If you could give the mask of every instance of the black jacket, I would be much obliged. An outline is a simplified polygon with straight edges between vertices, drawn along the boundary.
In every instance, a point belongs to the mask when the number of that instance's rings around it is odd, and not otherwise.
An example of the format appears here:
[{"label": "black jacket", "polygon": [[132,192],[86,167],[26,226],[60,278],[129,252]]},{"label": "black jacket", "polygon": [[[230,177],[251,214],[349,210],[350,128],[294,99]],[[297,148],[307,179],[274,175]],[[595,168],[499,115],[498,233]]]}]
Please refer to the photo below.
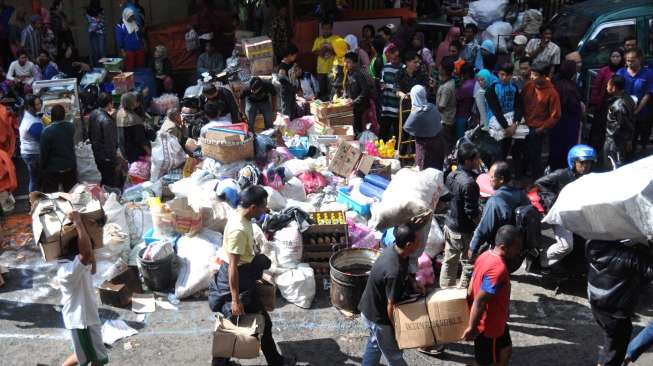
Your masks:
[{"label": "black jacket", "polygon": [[221,117],[229,113],[231,118],[232,123],[237,123],[241,122],[240,111],[236,100],[233,93],[228,89],[224,87],[220,86],[217,89],[217,96],[212,100],[202,96],[202,109],[204,104],[210,101],[217,103],[221,109]]},{"label": "black jacket", "polygon": [[92,111],[89,117],[89,128],[88,132],[94,155],[95,161],[99,164],[115,161],[118,146],[117,135],[117,128],[115,120],[104,110],[99,108]]},{"label": "black jacket", "polygon": [[347,75],[347,86],[345,92],[345,96],[353,100],[353,105],[356,110],[363,111],[367,110],[370,104],[371,86],[367,77],[359,70],[357,70]]},{"label": "black jacket", "polygon": [[446,182],[446,186],[452,196],[450,203],[450,208],[444,224],[453,231],[460,233],[472,233],[476,226],[474,222],[480,215],[479,207],[480,191],[478,184],[476,182],[476,174],[471,171],[463,169],[459,169],[448,175]]},{"label": "black jacket", "polygon": [[636,108],[636,104],[629,95],[623,94],[624,95],[614,97],[610,99],[606,117],[606,136],[614,140],[619,143],[624,143],[631,140],[634,132],[635,120],[635,116],[634,112]]},{"label": "black jacket", "polygon": [[555,202],[561,190],[568,184],[577,179],[580,176],[572,170],[563,168],[556,170],[551,173],[536,180],[535,184],[539,189],[540,196],[544,205],[547,210],[551,208]]},{"label": "black jacket", "polygon": [[648,254],[614,241],[601,241],[595,240],[587,242],[586,249],[586,255],[589,264],[588,273],[588,293],[590,305],[594,308],[610,312],[617,317],[631,317],[638,302],[641,286],[653,282],[653,258]]}]

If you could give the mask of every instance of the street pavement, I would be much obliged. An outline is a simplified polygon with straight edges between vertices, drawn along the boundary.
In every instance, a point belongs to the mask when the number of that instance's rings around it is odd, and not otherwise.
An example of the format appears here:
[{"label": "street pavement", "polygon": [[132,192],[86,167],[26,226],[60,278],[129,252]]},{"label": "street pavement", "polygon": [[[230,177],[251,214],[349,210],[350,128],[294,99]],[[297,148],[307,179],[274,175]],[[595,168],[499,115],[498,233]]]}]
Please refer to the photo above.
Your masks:
[{"label": "street pavement", "polygon": [[[510,328],[514,347],[512,365],[595,365],[600,335],[587,304],[585,286],[582,281],[564,283],[558,295],[551,284],[542,284],[541,279],[519,272],[512,278],[512,287]],[[59,302],[60,294],[52,280],[56,272],[57,264],[43,263],[35,246],[9,246],[0,256],[0,264],[9,268],[9,273],[4,276],[7,283],[0,290],[0,365],[60,365],[71,350],[61,318]],[[213,315],[209,310],[205,295],[179,303],[178,310],[164,310],[160,308],[143,318],[128,310],[102,306],[99,313],[103,320],[121,318],[140,333],[129,338],[120,340],[108,350],[112,365],[210,365]],[[360,318],[348,318],[331,306],[323,280],[319,280],[317,297],[310,309],[302,309],[286,302],[278,295],[276,310],[271,313],[274,336],[282,353],[297,359],[297,365],[360,365],[367,337]],[[473,363],[473,346],[469,343],[459,343],[448,346],[446,354],[440,359],[427,357],[411,349],[404,354],[409,365],[468,365]],[[641,301],[642,307],[636,320],[636,332],[652,320],[653,312],[650,307],[653,290],[647,287]],[[238,360],[239,365],[266,365],[264,357],[252,360]],[[653,352],[642,356],[637,365],[653,365]]]}]

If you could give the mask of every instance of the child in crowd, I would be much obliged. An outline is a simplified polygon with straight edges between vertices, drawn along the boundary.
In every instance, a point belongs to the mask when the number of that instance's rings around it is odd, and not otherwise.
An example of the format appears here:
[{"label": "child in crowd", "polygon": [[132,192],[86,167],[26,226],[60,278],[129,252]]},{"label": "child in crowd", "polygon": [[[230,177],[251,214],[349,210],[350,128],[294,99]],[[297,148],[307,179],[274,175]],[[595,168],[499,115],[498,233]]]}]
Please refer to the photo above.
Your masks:
[{"label": "child in crowd", "polygon": [[108,363],[108,356],[102,340],[101,329],[101,321],[99,316],[97,300],[91,276],[96,273],[96,262],[92,247],[91,239],[86,229],[84,221],[79,212],[72,212],[69,217],[77,229],[77,238],[76,243],[71,243],[70,248],[79,250],[71,260],[63,261],[57,273],[62,293],[62,315],[65,327],[70,330],[74,353],[64,361],[63,366],[84,365],[103,365]]}]

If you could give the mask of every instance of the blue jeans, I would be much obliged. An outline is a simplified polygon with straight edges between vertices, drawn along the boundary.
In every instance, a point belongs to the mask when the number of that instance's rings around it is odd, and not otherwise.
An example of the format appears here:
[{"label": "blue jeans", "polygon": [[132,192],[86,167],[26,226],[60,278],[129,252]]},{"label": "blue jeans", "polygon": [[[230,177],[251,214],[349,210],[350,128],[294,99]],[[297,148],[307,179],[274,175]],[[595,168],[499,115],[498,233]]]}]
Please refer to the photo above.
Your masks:
[{"label": "blue jeans", "polygon": [[89,33],[90,55],[91,66],[99,66],[98,61],[101,58],[105,57],[106,53],[105,47],[106,41],[105,36],[106,35],[94,32]]},{"label": "blue jeans", "polygon": [[29,192],[39,191],[40,187],[41,172],[40,165],[40,154],[29,154],[27,155],[21,155],[22,158],[26,165],[28,170],[29,180]]},{"label": "blue jeans", "polygon": [[633,362],[637,360],[639,356],[653,345],[653,322],[651,322],[633,339],[630,342],[626,354]]},{"label": "blue jeans", "polygon": [[456,117],[454,123],[455,127],[455,131],[456,137],[455,135],[454,147],[456,142],[465,135],[463,134],[466,130],[468,118],[464,117]]},{"label": "blue jeans", "polygon": [[362,313],[361,316],[366,327],[370,333],[362,362],[362,366],[375,366],[380,364],[380,360],[382,355],[386,358],[389,366],[408,366],[403,357],[403,351],[398,348],[393,328],[389,325],[383,325],[372,322],[366,318]]}]

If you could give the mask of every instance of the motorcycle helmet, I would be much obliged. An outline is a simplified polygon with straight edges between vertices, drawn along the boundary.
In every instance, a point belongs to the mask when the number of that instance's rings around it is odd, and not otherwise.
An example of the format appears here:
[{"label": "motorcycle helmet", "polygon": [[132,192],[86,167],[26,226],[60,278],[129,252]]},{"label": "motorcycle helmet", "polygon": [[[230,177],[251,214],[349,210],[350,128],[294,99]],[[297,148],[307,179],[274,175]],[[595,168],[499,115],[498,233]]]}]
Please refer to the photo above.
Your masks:
[{"label": "motorcycle helmet", "polygon": [[579,144],[574,146],[569,150],[567,158],[568,165],[569,169],[574,170],[574,162],[577,160],[581,161],[585,161],[590,160],[596,162],[597,158],[596,152],[592,147],[583,144]]}]

